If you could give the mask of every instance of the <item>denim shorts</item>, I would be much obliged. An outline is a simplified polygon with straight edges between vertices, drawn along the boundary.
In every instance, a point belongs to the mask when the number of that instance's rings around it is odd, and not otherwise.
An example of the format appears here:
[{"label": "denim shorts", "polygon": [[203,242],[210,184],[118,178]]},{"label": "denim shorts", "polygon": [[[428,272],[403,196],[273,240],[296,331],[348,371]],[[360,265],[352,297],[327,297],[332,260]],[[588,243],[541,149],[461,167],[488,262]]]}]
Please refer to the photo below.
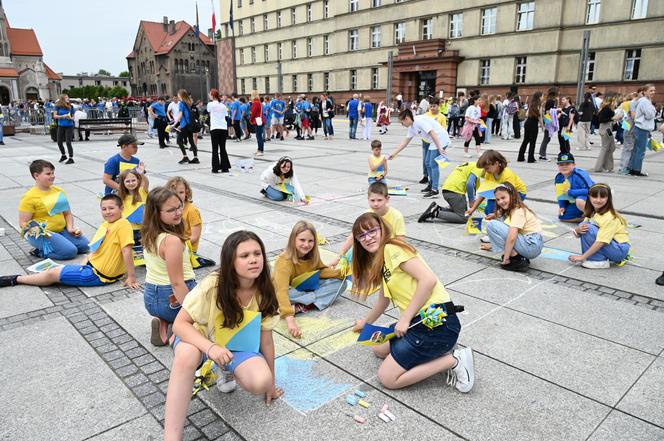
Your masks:
[{"label": "denim shorts", "polygon": [[[157,285],[146,282],[144,288],[144,304],[146,309],[150,315],[161,318],[172,324],[181,308],[180,304],[174,308],[170,306],[169,296],[174,293],[171,285]],[[190,291],[196,286],[196,281],[193,279],[185,281],[185,282]]]},{"label": "denim shorts", "polygon": [[62,284],[71,286],[86,287],[101,286],[114,282],[105,282],[100,279],[91,266],[87,265],[64,265],[62,269],[61,269],[59,281]]},{"label": "denim shorts", "polygon": [[[404,369],[409,370],[417,366],[441,357],[452,351],[457,341],[461,329],[461,325],[456,314],[451,314],[446,317],[446,322],[442,325],[430,329],[423,325],[419,324],[408,330],[404,337],[398,338],[394,338],[389,341],[390,345],[390,352],[395,361]],[[416,322],[420,320],[419,316],[415,316],[411,322]]]},{"label": "denim shorts", "polygon": [[[264,357],[260,352],[257,352],[231,351],[233,355],[232,361],[227,365],[223,367],[226,371],[233,373],[237,367],[245,361],[251,358],[256,357]],[[173,341],[172,345],[173,351],[176,347],[181,341],[180,337],[176,336]],[[201,359],[199,363],[199,367],[206,362],[208,358],[205,353],[201,353]]]}]

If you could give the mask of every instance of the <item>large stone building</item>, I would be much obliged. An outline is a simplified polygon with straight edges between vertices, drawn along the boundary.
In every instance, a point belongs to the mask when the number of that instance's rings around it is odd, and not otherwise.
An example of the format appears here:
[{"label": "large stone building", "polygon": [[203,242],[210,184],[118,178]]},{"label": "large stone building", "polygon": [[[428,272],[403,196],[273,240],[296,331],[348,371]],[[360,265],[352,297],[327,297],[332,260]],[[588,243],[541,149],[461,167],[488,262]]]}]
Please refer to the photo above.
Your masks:
[{"label": "large stone building", "polygon": [[9,24],[0,0],[0,104],[6,105],[13,101],[35,100],[40,99],[55,99],[60,92],[60,76],[43,62],[43,52],[33,29],[12,28]]},{"label": "large stone building", "polygon": [[217,87],[216,47],[208,36],[201,33],[196,37],[194,28],[184,21],[176,22],[165,17],[162,23],[147,21],[140,22],[133,49],[127,57],[131,94],[135,96],[147,96],[174,95],[178,89],[185,88],[195,99],[204,99],[211,87]]},{"label": "large stone building", "polygon": [[[388,79],[388,52],[393,53],[392,96],[401,91],[407,101],[443,90],[446,96],[464,88],[503,93],[514,83],[526,94],[555,84],[573,95],[576,88],[583,31],[591,31],[586,81],[606,90],[631,91],[641,84],[655,82],[663,93],[664,85],[661,63],[664,57],[664,0],[471,0],[283,0],[278,2],[235,0],[234,24],[237,91],[247,93],[253,88],[263,93],[281,90],[285,93],[331,91],[341,98],[358,91],[370,94],[377,100],[385,96]],[[232,35],[226,20],[222,25],[224,38]],[[219,61],[220,66],[232,63],[232,56]]]},{"label": "large stone building", "polygon": [[112,88],[113,87],[124,87],[128,92],[130,91],[129,78],[125,77],[108,76],[100,75],[90,75],[85,72],[74,75],[68,75],[60,74],[62,78],[61,84],[62,90],[87,86],[99,86]]}]

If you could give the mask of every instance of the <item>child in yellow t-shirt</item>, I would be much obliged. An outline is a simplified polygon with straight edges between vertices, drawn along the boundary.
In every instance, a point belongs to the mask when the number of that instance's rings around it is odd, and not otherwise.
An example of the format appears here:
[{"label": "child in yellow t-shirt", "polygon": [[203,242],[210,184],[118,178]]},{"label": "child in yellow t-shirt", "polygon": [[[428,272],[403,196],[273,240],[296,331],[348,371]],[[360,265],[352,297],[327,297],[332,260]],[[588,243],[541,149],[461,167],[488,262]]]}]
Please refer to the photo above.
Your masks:
[{"label": "child in yellow t-shirt", "polygon": [[[343,275],[339,269],[331,269],[321,260],[318,247],[316,230],[312,223],[304,221],[298,221],[291,231],[286,249],[276,258],[274,270],[273,280],[277,294],[280,316],[286,320],[290,334],[297,339],[301,336],[301,331],[296,322],[294,314],[300,312],[304,312],[313,307],[322,310],[330,306],[345,289],[342,281]],[[311,283],[303,282],[301,286],[295,286],[294,282],[301,276],[317,272],[320,280],[318,283]],[[312,278],[316,279],[317,274],[312,274]]]},{"label": "child in yellow t-shirt", "polygon": [[147,199],[149,184],[147,176],[140,172],[141,169],[135,168],[126,170],[120,173],[119,178],[119,183],[118,194],[123,201],[123,207],[122,216],[128,220],[132,226],[134,237],[134,245],[141,245],[140,232],[143,222],[144,206]]},{"label": "child in yellow t-shirt", "polygon": [[89,252],[88,241],[74,225],[74,219],[67,196],[63,189],[53,185],[55,178],[55,167],[51,162],[39,159],[32,162],[29,167],[30,173],[35,181],[35,185],[23,195],[18,207],[19,215],[19,225],[25,238],[35,249],[30,252],[33,256],[50,258],[58,260],[71,260],[78,254]]},{"label": "child in yellow t-shirt", "polygon": [[494,191],[497,206],[495,214],[496,219],[492,219],[487,222],[487,233],[490,243],[482,243],[480,248],[486,251],[503,252],[501,267],[506,270],[515,271],[526,271],[530,264],[530,260],[540,255],[543,248],[542,226],[536,216],[522,201],[518,191],[511,183],[506,182],[497,186]]},{"label": "child in yellow t-shirt", "polygon": [[127,273],[124,284],[131,288],[137,288],[132,253],[133,239],[132,228],[128,221],[122,218],[122,200],[115,194],[104,195],[101,201],[101,210],[104,221],[97,231],[91,244],[93,251],[88,257],[86,262],[80,265],[66,265],[50,269],[37,274],[25,275],[0,276],[0,287],[20,284],[42,286],[47,286],[57,283],[73,286],[100,286],[112,283],[119,280]]},{"label": "child in yellow t-shirt", "polygon": [[[392,302],[400,309],[399,320],[393,326],[395,337],[384,343],[372,347],[374,354],[384,360],[378,371],[378,379],[388,389],[404,388],[447,370],[448,384],[453,384],[460,392],[469,393],[474,383],[474,367],[472,351],[469,347],[454,350],[461,330],[461,324],[457,316],[458,308],[452,303],[449,293],[414,248],[401,240],[390,238],[385,221],[375,213],[364,213],[354,223],[352,231],[354,239],[353,282],[361,291],[381,283],[382,289],[373,307],[363,320],[358,320],[353,330],[359,332],[368,324],[375,322]],[[444,321],[435,323],[430,327],[422,323],[420,313],[431,309],[446,312]]]},{"label": "child in yellow t-shirt", "polygon": [[381,154],[382,144],[380,140],[373,140],[371,143],[372,155],[369,156],[369,162],[368,160],[369,167],[368,180],[369,184],[376,182],[382,182],[387,184],[386,175],[387,177],[387,160],[385,156]]},{"label": "child in yellow t-shirt", "polygon": [[589,188],[584,214],[585,220],[574,230],[574,234],[580,238],[582,251],[581,256],[570,256],[569,261],[574,262],[581,262],[583,267],[593,269],[610,268],[610,262],[618,263],[620,267],[627,258],[630,248],[630,244],[627,229],[627,222],[613,207],[611,190],[607,184],[598,183]]},{"label": "child in yellow t-shirt", "polygon": [[[164,430],[166,439],[181,439],[191,396],[195,369],[209,358],[225,370],[216,385],[227,393],[235,388],[228,385],[237,381],[244,390],[256,395],[263,395],[268,406],[284,392],[276,386],[274,370],[275,350],[272,331],[279,319],[278,305],[263,244],[256,234],[248,231],[238,231],[231,234],[224,242],[221,253],[222,258],[220,269],[207,277],[186,296],[173,326],[173,332],[176,337],[173,343],[174,357],[167,393]],[[259,339],[258,352],[229,350],[226,343],[222,343],[224,336],[248,323],[250,319],[260,320],[260,337],[249,332],[248,339]],[[235,381],[230,380],[230,374],[235,374]]]}]

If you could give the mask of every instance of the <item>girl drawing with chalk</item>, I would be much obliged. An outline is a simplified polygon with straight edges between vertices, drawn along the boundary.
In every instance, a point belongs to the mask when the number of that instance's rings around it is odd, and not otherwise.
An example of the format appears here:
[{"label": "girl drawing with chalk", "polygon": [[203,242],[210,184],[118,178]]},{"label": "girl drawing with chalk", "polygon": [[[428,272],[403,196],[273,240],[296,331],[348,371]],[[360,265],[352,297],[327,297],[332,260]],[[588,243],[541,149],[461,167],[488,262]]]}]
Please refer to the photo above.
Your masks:
[{"label": "girl drawing with chalk", "polygon": [[[387,389],[396,389],[406,387],[447,370],[447,382],[466,394],[472,389],[474,382],[474,372],[472,351],[470,347],[453,351],[462,327],[456,314],[457,308],[452,302],[448,293],[436,276],[413,247],[398,239],[390,239],[389,226],[375,213],[365,213],[355,220],[352,231],[354,241],[353,274],[353,285],[361,290],[380,285],[382,289],[374,306],[366,316],[355,325],[354,331],[360,332],[366,323],[370,324],[377,320],[392,301],[400,309],[400,319],[394,326],[395,337],[382,345],[372,346],[375,356],[384,359],[378,370],[378,378]],[[446,310],[445,320],[437,326],[428,327],[420,317],[420,313],[431,308]]]}]

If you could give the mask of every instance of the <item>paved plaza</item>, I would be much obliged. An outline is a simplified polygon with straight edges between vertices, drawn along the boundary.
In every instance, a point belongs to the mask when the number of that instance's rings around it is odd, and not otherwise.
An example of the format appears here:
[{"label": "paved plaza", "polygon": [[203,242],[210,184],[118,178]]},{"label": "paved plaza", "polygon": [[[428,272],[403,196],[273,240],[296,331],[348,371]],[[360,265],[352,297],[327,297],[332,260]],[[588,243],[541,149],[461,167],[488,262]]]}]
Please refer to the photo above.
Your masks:
[{"label": "paved plaza", "polygon": [[[476,376],[473,392],[464,395],[446,385],[443,373],[402,391],[381,388],[376,376],[379,362],[367,347],[357,345],[351,327],[371,306],[345,295],[327,310],[298,316],[304,334],[302,340],[291,339],[283,320],[275,332],[277,383],[285,389],[285,396],[268,408],[261,399],[239,389],[226,395],[213,388],[191,400],[185,438],[189,440],[538,440],[664,440],[664,289],[653,282],[664,268],[664,204],[664,155],[647,152],[644,169],[651,174],[647,179],[611,174],[593,174],[594,179],[612,186],[616,207],[628,220],[634,260],[622,268],[590,270],[569,264],[567,255],[580,250],[579,240],[572,236],[570,226],[558,222],[554,188],[555,162],[519,163],[515,162],[519,141],[494,140],[490,146],[503,152],[528,187],[528,205],[538,214],[544,226],[545,250],[526,273],[509,273],[499,268],[497,255],[479,251],[479,237],[465,234],[464,225],[416,222],[419,215],[431,202],[420,197],[421,147],[415,142],[389,165],[389,183],[409,186],[408,196],[393,196],[390,203],[405,215],[408,241],[419,250],[458,303],[465,306],[459,343],[474,349]],[[150,318],[144,308],[142,290],[130,290],[118,284],[97,288],[19,286],[0,289],[0,440],[161,440],[165,396],[173,350],[150,345]],[[302,218],[311,221],[330,243],[323,247],[336,252],[356,217],[366,210],[368,141],[348,141],[346,124],[336,118],[336,140],[267,142],[265,154],[248,173],[210,174],[210,137],[199,142],[201,165],[178,165],[179,149],[159,150],[156,140],[146,138],[137,155],[145,162],[152,188],[179,174],[190,182],[205,224],[199,254],[218,260],[221,244],[231,232],[250,228],[262,238],[272,258],[284,248],[293,223]],[[0,239],[0,274],[20,273],[37,260],[28,254],[30,247],[17,233],[17,207],[22,194],[33,184],[27,165],[36,158],[58,161],[58,147],[46,136],[22,134],[5,139],[0,158],[0,222],[6,233]],[[93,136],[93,141],[74,143],[76,165],[56,165],[56,183],[66,190],[78,225],[90,239],[101,221],[96,194],[103,190],[102,172],[104,160],[117,152],[116,136]],[[259,192],[259,172],[285,154],[293,158],[295,171],[312,202],[307,206],[268,201]],[[227,144],[232,163],[251,156],[257,148],[254,140]],[[385,154],[396,148],[406,130],[393,123],[388,134],[381,136]],[[594,151],[574,152],[579,167],[592,169],[599,147],[599,137],[594,137]],[[359,389],[367,392],[368,409],[348,406],[345,397]],[[464,161],[461,140],[454,140],[448,156],[454,165]],[[387,403],[397,420],[386,424],[376,414]],[[392,307],[377,323],[394,322],[399,312]],[[353,414],[367,417],[365,425],[354,422]],[[558,153],[555,139],[549,146],[550,153]],[[138,269],[139,282],[143,280],[144,269]],[[196,272],[200,282],[205,271]]]}]

